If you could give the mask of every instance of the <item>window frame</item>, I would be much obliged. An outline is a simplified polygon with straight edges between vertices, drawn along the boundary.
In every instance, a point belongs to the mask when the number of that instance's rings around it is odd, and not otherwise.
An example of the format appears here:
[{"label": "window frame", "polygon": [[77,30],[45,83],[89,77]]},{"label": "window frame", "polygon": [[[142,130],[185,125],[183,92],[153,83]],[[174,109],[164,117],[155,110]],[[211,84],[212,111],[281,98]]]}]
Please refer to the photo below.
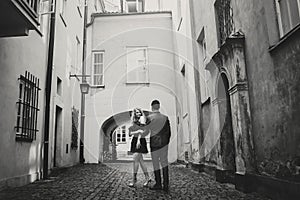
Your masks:
[{"label": "window frame", "polygon": [[66,19],[67,5],[67,0],[61,0],[60,3],[60,7],[59,14],[62,21],[65,27],[67,27]]},{"label": "window frame", "polygon": [[[145,8],[145,5],[144,0],[125,0],[124,3],[124,5],[126,13],[133,13],[140,12],[144,12]],[[128,2],[133,3],[135,3],[136,11],[134,12],[129,12],[128,7]],[[140,11],[139,4],[141,1],[141,9]]]},{"label": "window frame", "polygon": [[226,40],[230,35],[231,34],[235,32],[235,25],[233,19],[233,15],[232,0],[216,0],[214,4],[214,8],[217,34],[218,42],[218,47],[222,46],[226,41]]},{"label": "window frame", "polygon": [[205,91],[204,98],[205,100],[209,98],[209,71],[205,69],[205,68],[207,61],[208,58],[207,53],[207,46],[206,39],[205,28],[203,27],[201,31],[197,40],[199,50],[201,51],[201,58],[203,59],[199,59],[202,64],[204,68],[204,73],[203,75],[205,84],[204,85],[204,93]]},{"label": "window frame", "polygon": [[[116,144],[126,144],[127,142],[127,136],[126,129],[127,131],[126,126],[127,125],[124,125],[120,126],[116,129],[115,130]],[[118,135],[120,135],[120,141],[118,141]],[[125,137],[124,135],[125,133]]]},{"label": "window frame", "polygon": [[[149,68],[149,61],[148,46],[126,46],[126,83],[129,84],[148,84],[150,83]],[[145,55],[146,53],[145,60],[145,65],[143,65],[147,67],[145,68],[146,72],[146,77],[144,81],[140,81],[139,78],[137,76],[135,81],[131,80],[129,80],[128,73],[129,75],[129,70],[128,56],[129,52],[136,51],[134,50],[129,51],[129,49],[141,49],[145,50]],[[137,58],[136,61],[139,61]]]},{"label": "window frame", "polygon": [[288,25],[289,29],[285,31],[284,29],[283,14],[281,8],[280,1],[283,1],[281,0],[274,0],[275,2],[275,8],[277,20],[278,27],[279,33],[279,37],[282,38],[286,35],[296,27],[300,24],[300,0],[296,0],[298,8],[298,15],[299,19],[297,24],[293,26],[292,21],[291,11],[290,8],[291,6],[289,1],[288,0],[286,1],[287,9],[288,14],[287,12],[286,14],[288,18]]},{"label": "window frame", "polygon": [[24,76],[20,74],[19,81],[19,95],[17,103],[17,117],[15,129],[16,133],[15,132],[15,137],[16,141],[29,142],[36,140],[36,134],[39,130],[37,128],[38,116],[38,112],[40,111],[38,102],[39,98],[39,91],[41,90],[39,87],[39,79],[33,76],[33,75],[26,71]]},{"label": "window frame", "polygon": [[81,59],[82,59],[81,55],[82,57],[81,46],[81,42],[78,36],[76,34],[76,55],[75,68],[76,72],[80,72],[82,68],[81,64],[82,65]]},{"label": "window frame", "polygon": [[[104,55],[105,51],[103,50],[95,50],[97,51],[92,51],[92,66],[91,73],[92,71],[91,76],[92,76],[91,79],[91,86],[96,87],[103,87],[105,82],[104,69]],[[102,54],[102,66],[103,66],[102,69],[102,74],[95,74],[98,75],[102,75],[102,84],[96,85],[94,84],[94,80],[95,72],[94,74],[95,69],[94,71],[95,64],[94,62],[95,58],[95,54]],[[97,63],[97,64],[101,64],[101,63]]]}]

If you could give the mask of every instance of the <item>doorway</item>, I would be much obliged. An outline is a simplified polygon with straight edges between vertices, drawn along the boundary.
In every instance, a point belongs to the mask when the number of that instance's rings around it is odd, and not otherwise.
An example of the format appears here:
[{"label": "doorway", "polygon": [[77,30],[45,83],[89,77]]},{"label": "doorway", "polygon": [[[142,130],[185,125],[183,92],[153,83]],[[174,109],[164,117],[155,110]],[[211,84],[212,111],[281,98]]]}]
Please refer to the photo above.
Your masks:
[{"label": "doorway", "polygon": [[218,83],[218,93],[219,105],[220,125],[220,129],[221,133],[220,138],[220,153],[222,160],[222,167],[227,173],[232,175],[236,172],[235,151],[235,146],[233,129],[232,122],[232,115],[230,98],[229,89],[229,82],[227,77],[225,73],[221,73]]},{"label": "doorway", "polygon": [[62,108],[58,106],[56,106],[55,124],[54,141],[54,152],[53,165],[54,167],[58,167],[58,165],[60,157],[59,157],[61,150],[60,146],[60,142],[58,141],[62,141],[58,138],[61,138],[62,132]]}]

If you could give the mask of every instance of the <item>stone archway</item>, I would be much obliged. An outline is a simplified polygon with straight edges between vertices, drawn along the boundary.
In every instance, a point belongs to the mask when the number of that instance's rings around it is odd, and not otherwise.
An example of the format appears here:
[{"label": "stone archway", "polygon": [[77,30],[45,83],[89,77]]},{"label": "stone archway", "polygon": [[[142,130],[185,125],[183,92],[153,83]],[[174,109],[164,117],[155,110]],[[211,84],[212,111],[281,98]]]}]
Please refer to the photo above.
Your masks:
[{"label": "stone archway", "polygon": [[[127,155],[130,145],[131,137],[129,137],[128,130],[127,130],[131,120],[131,112],[133,111],[124,111],[126,112],[119,113],[112,116],[106,119],[102,125],[100,131],[100,145],[100,156],[99,160],[102,162],[106,162],[115,161],[119,159],[120,154],[122,154],[123,160],[126,153]],[[149,115],[149,111],[144,110],[145,116]],[[123,134],[125,134],[126,141],[121,140],[124,138]],[[120,141],[118,141],[118,135],[122,136],[121,137]],[[122,148],[121,150],[119,149]]]}]

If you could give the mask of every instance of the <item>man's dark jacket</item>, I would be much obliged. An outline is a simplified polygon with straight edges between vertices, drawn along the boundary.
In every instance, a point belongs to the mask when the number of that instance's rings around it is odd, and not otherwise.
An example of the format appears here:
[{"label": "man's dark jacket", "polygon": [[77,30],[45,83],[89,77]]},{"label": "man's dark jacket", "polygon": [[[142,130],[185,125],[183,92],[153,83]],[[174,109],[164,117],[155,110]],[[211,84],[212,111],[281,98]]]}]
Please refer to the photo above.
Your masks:
[{"label": "man's dark jacket", "polygon": [[159,112],[154,112],[149,115],[149,123],[147,126],[147,128],[150,132],[150,146],[152,150],[155,149],[159,149],[169,144],[170,139],[171,135],[170,123],[168,117],[164,115]]}]

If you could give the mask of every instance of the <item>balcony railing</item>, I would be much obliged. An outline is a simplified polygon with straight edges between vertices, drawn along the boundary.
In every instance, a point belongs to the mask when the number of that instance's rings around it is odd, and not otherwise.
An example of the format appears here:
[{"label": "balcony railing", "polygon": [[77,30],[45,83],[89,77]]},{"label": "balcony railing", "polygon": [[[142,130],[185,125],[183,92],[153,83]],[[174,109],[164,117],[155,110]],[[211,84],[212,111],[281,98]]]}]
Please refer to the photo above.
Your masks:
[{"label": "balcony railing", "polygon": [[29,30],[35,30],[39,31],[39,16],[40,0],[0,0],[0,37],[21,36],[25,36],[29,34]]},{"label": "balcony railing", "polygon": [[21,5],[25,8],[23,9],[25,9],[30,12],[30,14],[33,16],[31,17],[37,18],[38,16],[38,11],[39,13],[38,7],[39,9],[39,4],[40,0],[15,0],[18,1],[20,4]]}]

